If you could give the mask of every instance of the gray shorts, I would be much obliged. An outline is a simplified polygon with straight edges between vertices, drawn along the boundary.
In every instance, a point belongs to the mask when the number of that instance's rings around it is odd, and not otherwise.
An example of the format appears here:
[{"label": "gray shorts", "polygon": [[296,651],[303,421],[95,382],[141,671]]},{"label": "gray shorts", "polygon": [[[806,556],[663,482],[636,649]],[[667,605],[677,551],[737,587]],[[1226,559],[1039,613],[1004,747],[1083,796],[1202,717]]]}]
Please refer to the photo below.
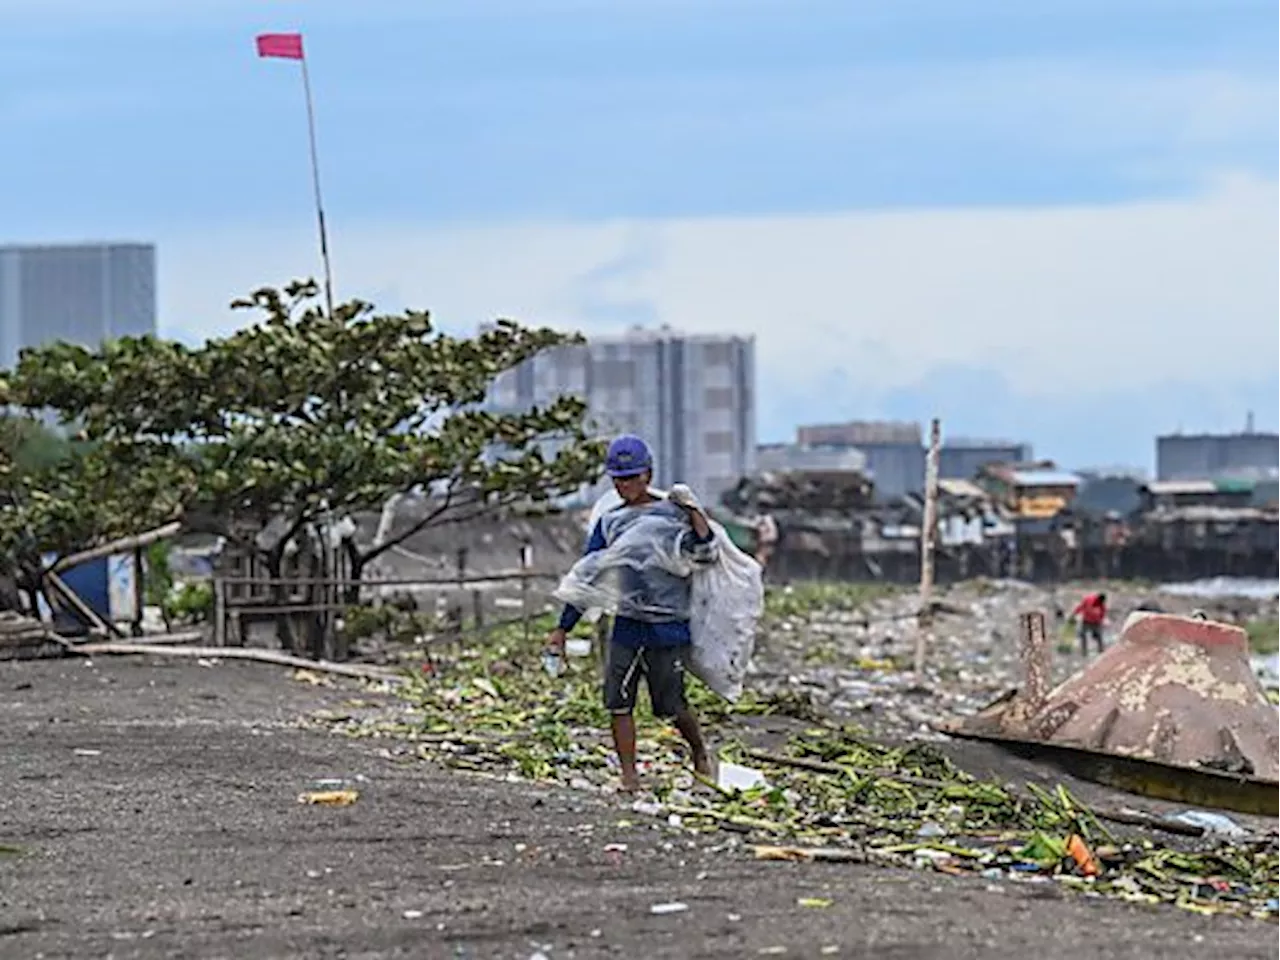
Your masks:
[{"label": "gray shorts", "polygon": [[604,674],[604,705],[611,713],[617,715],[630,715],[635,707],[641,674],[646,678],[653,714],[658,717],[669,718],[688,708],[685,693],[685,660],[689,646],[631,648],[611,639],[607,644]]}]

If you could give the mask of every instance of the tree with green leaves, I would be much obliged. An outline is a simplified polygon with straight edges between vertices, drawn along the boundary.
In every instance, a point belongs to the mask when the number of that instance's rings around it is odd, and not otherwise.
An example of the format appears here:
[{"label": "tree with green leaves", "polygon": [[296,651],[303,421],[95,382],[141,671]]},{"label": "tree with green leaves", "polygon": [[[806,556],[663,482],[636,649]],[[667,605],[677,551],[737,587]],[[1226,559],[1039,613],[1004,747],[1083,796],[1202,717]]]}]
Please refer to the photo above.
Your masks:
[{"label": "tree with green leaves", "polygon": [[[148,444],[115,448],[63,441],[34,418],[8,415],[0,432],[0,570],[31,598],[42,588],[47,571],[61,558],[95,544],[164,524],[180,516],[184,500],[195,491],[193,474],[181,462],[169,460]],[[9,381],[0,380],[0,403],[9,391]],[[34,600],[27,604],[34,613]]]},{"label": "tree with green leaves", "polygon": [[17,470],[31,472],[50,467],[68,458],[74,450],[71,441],[36,417],[6,412],[0,415],[0,462],[9,463]]},{"label": "tree with green leaves", "polygon": [[170,477],[183,491],[190,522],[259,550],[270,576],[280,578],[284,557],[313,524],[327,517],[379,508],[389,497],[413,491],[430,491],[434,508],[374,547],[351,546],[351,574],[358,579],[374,556],[437,522],[523,500],[546,500],[574,490],[598,477],[603,450],[585,429],[583,402],[564,396],[544,408],[515,412],[492,412],[482,402],[494,377],[542,351],[581,340],[576,336],[501,320],[471,339],[438,332],[425,311],[382,316],[358,299],[325,312],[313,281],[260,289],[232,307],[260,311],[259,323],[194,348],[151,337],[114,339],[96,351],[63,342],[24,353],[7,386],[9,401],[31,409],[52,408],[103,456],[143,465],[156,477]]}]

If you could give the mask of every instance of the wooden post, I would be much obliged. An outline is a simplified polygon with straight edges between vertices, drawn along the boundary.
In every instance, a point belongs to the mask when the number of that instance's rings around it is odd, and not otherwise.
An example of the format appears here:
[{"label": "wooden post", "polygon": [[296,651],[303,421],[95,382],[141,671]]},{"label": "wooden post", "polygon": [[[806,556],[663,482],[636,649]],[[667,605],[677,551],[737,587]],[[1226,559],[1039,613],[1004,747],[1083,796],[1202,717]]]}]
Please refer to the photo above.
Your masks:
[{"label": "wooden post", "polygon": [[1049,658],[1051,650],[1047,637],[1046,619],[1042,611],[1034,611],[1020,615],[1019,655],[1024,671],[1023,697],[1032,712],[1043,706],[1048,692],[1048,681],[1050,670]]},{"label": "wooden post", "polygon": [[925,493],[924,511],[921,531],[919,605],[914,662],[914,669],[918,680],[922,678],[926,648],[926,634],[932,624],[932,596],[934,577],[934,557],[937,517],[938,478],[941,438],[940,421],[935,417],[931,422],[928,452],[926,462]]},{"label": "wooden post", "polygon": [[529,575],[532,558],[532,544],[526,539],[522,544],[520,551],[520,570],[522,574],[520,584],[521,615],[522,619],[524,648],[529,649],[531,645],[531,628],[529,598]]},{"label": "wooden post", "polygon": [[145,584],[144,555],[142,546],[136,546],[133,551],[134,573],[134,591],[135,615],[132,627],[133,636],[138,637],[143,636],[145,613]]},{"label": "wooden post", "polygon": [[126,552],[138,548],[144,548],[157,541],[171,537],[180,532],[182,525],[176,521],[166,525],[144,533],[111,541],[61,558],[51,568],[54,573],[59,573],[88,562],[118,553]]},{"label": "wooden post", "polygon": [[1018,655],[1023,669],[1023,681],[1016,696],[1000,720],[1000,730],[1017,736],[1027,736],[1029,721],[1043,706],[1047,696],[1050,671],[1050,649],[1046,628],[1046,619],[1042,611],[1023,613],[1019,619]]},{"label": "wooden post", "polygon": [[215,576],[213,580],[214,610],[213,614],[214,646],[225,647],[227,643],[226,628],[227,610],[226,583],[222,577]]}]

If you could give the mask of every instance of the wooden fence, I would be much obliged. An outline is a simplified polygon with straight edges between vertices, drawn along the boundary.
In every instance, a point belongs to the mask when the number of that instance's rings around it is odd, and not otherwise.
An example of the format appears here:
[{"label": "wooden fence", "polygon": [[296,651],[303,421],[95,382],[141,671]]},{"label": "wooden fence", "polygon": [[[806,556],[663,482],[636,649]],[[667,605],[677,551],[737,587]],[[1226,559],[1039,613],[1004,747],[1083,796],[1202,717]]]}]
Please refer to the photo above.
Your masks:
[{"label": "wooden fence", "polygon": [[[478,632],[522,622],[527,640],[536,614],[530,600],[534,583],[558,581],[563,574],[526,568],[472,576],[464,573],[446,577],[352,579],[345,577],[319,577],[303,576],[281,577],[230,575],[213,578],[213,644],[220,647],[245,645],[245,628],[256,622],[273,621],[290,616],[297,623],[318,626],[324,655],[342,660],[346,653],[337,641],[336,616],[353,605],[344,600],[353,588],[394,592],[443,591],[471,594],[471,629]],[[485,624],[482,587],[500,586],[506,584],[519,584],[519,616]],[[458,603],[456,630],[462,630],[464,615]]]}]

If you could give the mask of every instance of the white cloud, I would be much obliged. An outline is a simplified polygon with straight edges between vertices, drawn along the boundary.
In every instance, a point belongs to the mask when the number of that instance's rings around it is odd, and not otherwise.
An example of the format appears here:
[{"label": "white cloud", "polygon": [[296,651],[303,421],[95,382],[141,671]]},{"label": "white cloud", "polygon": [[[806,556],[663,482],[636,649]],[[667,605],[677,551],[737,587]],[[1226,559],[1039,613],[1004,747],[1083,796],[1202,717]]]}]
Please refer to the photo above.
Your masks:
[{"label": "white cloud", "polygon": [[[1075,391],[1139,386],[1181,379],[1208,383],[1275,375],[1278,345],[1276,183],[1228,177],[1198,197],[1111,205],[1021,209],[967,209],[728,219],[687,219],[589,224],[544,223],[438,228],[399,224],[333,224],[338,295],[358,295],[390,308],[427,307],[450,329],[463,330],[496,315],[592,332],[618,325],[618,316],[643,316],[685,330],[756,334],[761,377],[800,393],[823,372],[839,371],[869,391],[913,383],[941,363],[997,369],[1019,393],[1069,400]],[[247,226],[242,229],[160,237],[162,316],[168,329],[207,335],[245,321],[223,309],[228,300],[258,285],[316,271],[315,238],[306,230]]]}]

